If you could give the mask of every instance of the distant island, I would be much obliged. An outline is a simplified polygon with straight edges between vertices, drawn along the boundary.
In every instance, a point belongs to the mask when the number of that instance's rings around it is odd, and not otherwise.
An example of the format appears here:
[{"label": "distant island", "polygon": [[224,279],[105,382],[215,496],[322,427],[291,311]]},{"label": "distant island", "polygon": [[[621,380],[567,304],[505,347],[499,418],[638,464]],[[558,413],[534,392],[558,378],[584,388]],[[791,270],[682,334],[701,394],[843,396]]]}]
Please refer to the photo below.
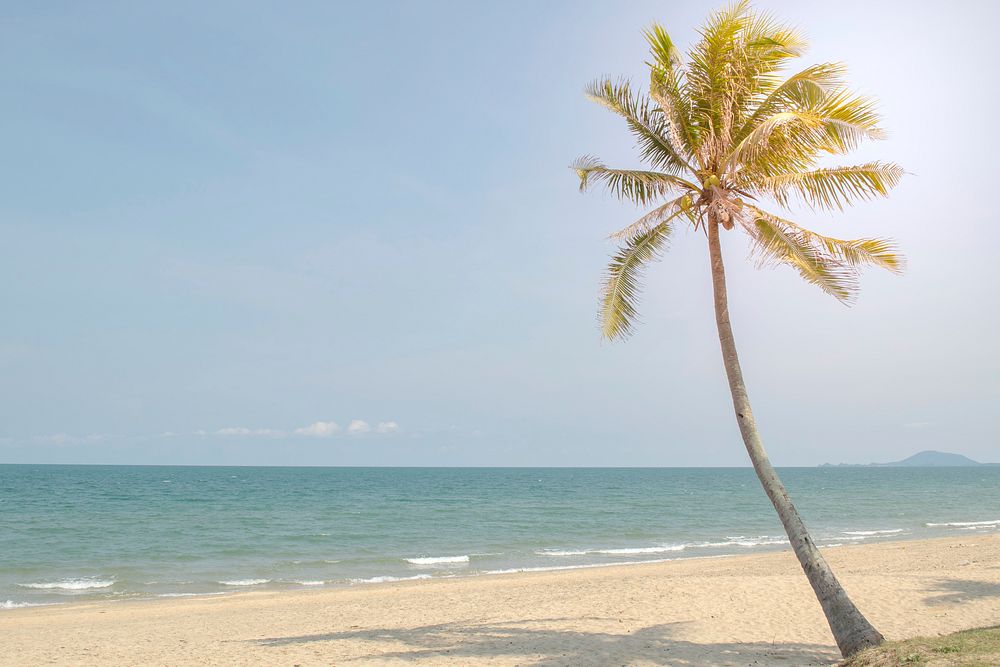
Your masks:
[{"label": "distant island", "polygon": [[855,464],[843,463],[838,464],[824,463],[819,467],[831,467],[848,466],[852,467],[867,466],[890,467],[957,467],[990,466],[1000,465],[995,463],[981,463],[960,454],[926,450],[899,461],[884,463]]}]

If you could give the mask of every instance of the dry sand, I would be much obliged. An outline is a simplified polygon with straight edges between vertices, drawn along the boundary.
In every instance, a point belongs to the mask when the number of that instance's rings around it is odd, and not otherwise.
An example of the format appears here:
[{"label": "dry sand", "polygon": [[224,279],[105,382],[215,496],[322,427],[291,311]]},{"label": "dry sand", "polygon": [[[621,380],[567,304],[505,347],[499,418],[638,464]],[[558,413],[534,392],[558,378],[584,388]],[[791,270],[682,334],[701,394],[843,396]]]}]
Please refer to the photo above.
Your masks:
[{"label": "dry sand", "polygon": [[[39,607],[0,612],[0,665],[137,665],[522,665],[829,665],[839,657],[817,602],[791,553],[783,552],[619,567],[405,582],[320,591],[238,594],[233,596]],[[826,555],[855,601],[888,638],[895,639],[1000,623],[1000,535],[834,547]]]}]

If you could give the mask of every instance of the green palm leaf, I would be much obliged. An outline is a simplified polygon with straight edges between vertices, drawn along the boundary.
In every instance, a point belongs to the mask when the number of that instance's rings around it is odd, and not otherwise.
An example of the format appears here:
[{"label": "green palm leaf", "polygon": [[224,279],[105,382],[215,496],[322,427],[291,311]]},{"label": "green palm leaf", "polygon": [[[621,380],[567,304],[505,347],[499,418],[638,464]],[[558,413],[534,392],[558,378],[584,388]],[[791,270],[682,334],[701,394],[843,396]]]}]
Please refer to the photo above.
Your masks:
[{"label": "green palm leaf", "polygon": [[774,218],[762,216],[754,220],[750,233],[761,266],[776,263],[781,263],[789,265],[796,269],[804,280],[818,286],[824,291],[843,302],[850,302],[855,296],[857,289],[857,272],[813,245],[807,236],[782,224]]},{"label": "green palm leaf", "polygon": [[669,125],[665,118],[651,109],[647,98],[633,94],[627,81],[613,82],[605,79],[596,81],[587,88],[586,96],[624,118],[630,130],[637,140],[642,160],[650,164],[653,168],[671,173],[677,173],[686,169],[687,165],[682,153],[671,143]]},{"label": "green palm leaf", "polygon": [[761,91],[762,100],[749,116],[743,127],[734,136],[734,141],[739,142],[758,126],[762,120],[785,109],[803,109],[817,106],[825,99],[828,92],[841,86],[845,67],[838,63],[823,63],[808,67],[790,77],[770,91]]},{"label": "green palm leaf", "polygon": [[698,161],[699,130],[693,123],[689,101],[684,92],[684,80],[679,53],[668,34],[660,25],[654,24],[644,34],[649,44],[653,61],[650,65],[650,96],[658,105],[668,124],[668,139],[678,155],[683,157],[687,168],[693,171],[692,160]]},{"label": "green palm leaf", "polygon": [[604,183],[608,190],[621,199],[633,202],[638,205],[645,205],[662,198],[669,194],[684,190],[695,190],[697,186],[675,175],[652,171],[612,169],[608,168],[595,158],[588,156],[582,156],[572,166],[579,177],[581,191],[585,191],[595,182]]},{"label": "green palm leaf", "polygon": [[761,264],[776,262],[790,264],[809,282],[817,285],[840,300],[848,303],[857,295],[859,271],[866,266],[876,266],[900,274],[905,266],[905,258],[898,253],[894,242],[888,239],[868,238],[846,240],[825,236],[755,207],[748,207],[754,215],[749,231]]},{"label": "green palm leaf", "polygon": [[641,217],[637,221],[618,231],[611,234],[609,238],[617,240],[629,239],[646,232],[653,227],[662,223],[671,221],[680,216],[690,214],[690,209],[683,206],[684,199],[689,195],[682,195],[654,209]]},{"label": "green palm leaf", "polygon": [[902,178],[904,171],[899,165],[892,163],[871,162],[855,166],[820,169],[809,171],[786,173],[761,178],[752,185],[757,191],[772,197],[782,206],[788,206],[790,196],[794,195],[813,207],[841,210],[855,200],[865,200],[886,195]]},{"label": "green palm leaf", "polygon": [[857,270],[869,265],[886,269],[897,274],[902,273],[905,267],[905,257],[898,253],[895,242],[890,239],[874,238],[866,238],[846,240],[825,236],[786,220],[780,221],[808,239],[810,243],[823,249],[826,253],[840,262]]},{"label": "green palm leaf", "polygon": [[811,168],[821,154],[842,154],[854,149],[865,139],[880,139],[884,137],[873,102],[865,98],[837,92],[808,107],[777,112],[764,119],[745,137],[736,144],[725,161],[725,171],[732,173],[739,171],[741,184],[758,177]]},{"label": "green palm leaf", "polygon": [[875,102],[869,98],[843,90],[839,90],[828,95],[823,102],[814,107],[816,113],[824,119],[823,127],[829,144],[821,148],[826,151],[845,153],[855,149],[864,139],[872,139],[876,140],[885,138],[885,132],[879,125],[881,119],[877,111]]},{"label": "green palm leaf", "polygon": [[672,228],[669,222],[663,222],[630,238],[613,258],[609,266],[602,290],[600,318],[603,337],[610,339],[622,339],[628,336],[637,315],[637,300],[640,289],[641,272],[645,265],[660,256],[668,241]]},{"label": "green palm leaf", "polygon": [[710,128],[719,145],[728,143],[734,132],[740,129],[753,104],[781,82],[774,74],[787,60],[800,54],[806,44],[796,30],[778,24],[770,15],[753,13],[748,2],[741,1],[713,14],[701,32],[701,38],[691,49],[687,77],[696,122]]}]

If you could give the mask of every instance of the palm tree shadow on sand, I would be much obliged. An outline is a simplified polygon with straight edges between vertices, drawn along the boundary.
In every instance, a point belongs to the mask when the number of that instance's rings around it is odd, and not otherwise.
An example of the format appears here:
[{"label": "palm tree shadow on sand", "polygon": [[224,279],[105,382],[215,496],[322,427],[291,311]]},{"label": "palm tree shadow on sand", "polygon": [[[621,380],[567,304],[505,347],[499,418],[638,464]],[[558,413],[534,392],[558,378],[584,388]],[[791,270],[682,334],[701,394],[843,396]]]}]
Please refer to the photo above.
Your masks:
[{"label": "palm tree shadow on sand", "polygon": [[[727,643],[698,643],[671,638],[678,623],[648,626],[623,634],[615,633],[559,630],[547,626],[564,621],[580,621],[575,619],[537,619],[505,623],[449,623],[410,628],[392,628],[354,629],[342,632],[260,639],[252,641],[263,648],[305,644],[350,641],[385,643],[386,650],[355,658],[336,660],[337,664],[371,661],[423,661],[446,658],[462,664],[501,658],[514,658],[521,665],[626,665],[638,663],[662,665],[703,665],[734,666],[777,664],[801,666],[835,664],[840,656],[835,647],[813,644]],[[591,618],[585,620],[615,622],[614,618]]]},{"label": "palm tree shadow on sand", "polygon": [[1000,584],[991,582],[954,579],[943,579],[927,590],[935,594],[925,598],[926,604],[933,606],[951,604],[959,604],[973,600],[995,597],[1000,597]]}]

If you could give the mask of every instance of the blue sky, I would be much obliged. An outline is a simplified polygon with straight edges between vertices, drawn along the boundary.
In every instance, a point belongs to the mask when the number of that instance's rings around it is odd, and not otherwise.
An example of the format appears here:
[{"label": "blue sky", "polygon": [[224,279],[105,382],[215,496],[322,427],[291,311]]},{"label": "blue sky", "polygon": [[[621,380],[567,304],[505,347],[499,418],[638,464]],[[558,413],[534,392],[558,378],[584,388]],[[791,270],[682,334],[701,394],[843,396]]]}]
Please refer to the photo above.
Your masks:
[{"label": "blue sky", "polygon": [[[714,332],[705,239],[685,233],[648,276],[641,327],[627,344],[601,342],[596,324],[597,290],[612,244],[604,238],[639,213],[600,193],[578,194],[569,162],[587,152],[624,167],[637,164],[630,136],[615,117],[583,99],[583,86],[600,75],[625,75],[644,83],[642,28],[658,20],[685,46],[714,3],[146,3],[9,3],[1,12],[0,221],[0,462],[159,463],[362,465],[744,465]],[[988,127],[996,106],[995,3],[844,2],[836,13],[823,3],[758,2],[806,31],[813,46],[801,63],[845,60],[856,88],[879,97],[891,137],[856,154],[900,162],[910,173],[891,198],[834,215],[795,211],[797,220],[844,237],[895,236],[910,260],[906,276],[866,274],[859,304],[848,310],[786,269],[754,270],[741,239],[727,236],[732,314],[758,421],[773,460],[780,465],[897,459],[924,448],[957,451],[982,460],[1000,459],[992,413],[1000,394],[995,254],[1000,241],[993,195],[999,139]]]}]

